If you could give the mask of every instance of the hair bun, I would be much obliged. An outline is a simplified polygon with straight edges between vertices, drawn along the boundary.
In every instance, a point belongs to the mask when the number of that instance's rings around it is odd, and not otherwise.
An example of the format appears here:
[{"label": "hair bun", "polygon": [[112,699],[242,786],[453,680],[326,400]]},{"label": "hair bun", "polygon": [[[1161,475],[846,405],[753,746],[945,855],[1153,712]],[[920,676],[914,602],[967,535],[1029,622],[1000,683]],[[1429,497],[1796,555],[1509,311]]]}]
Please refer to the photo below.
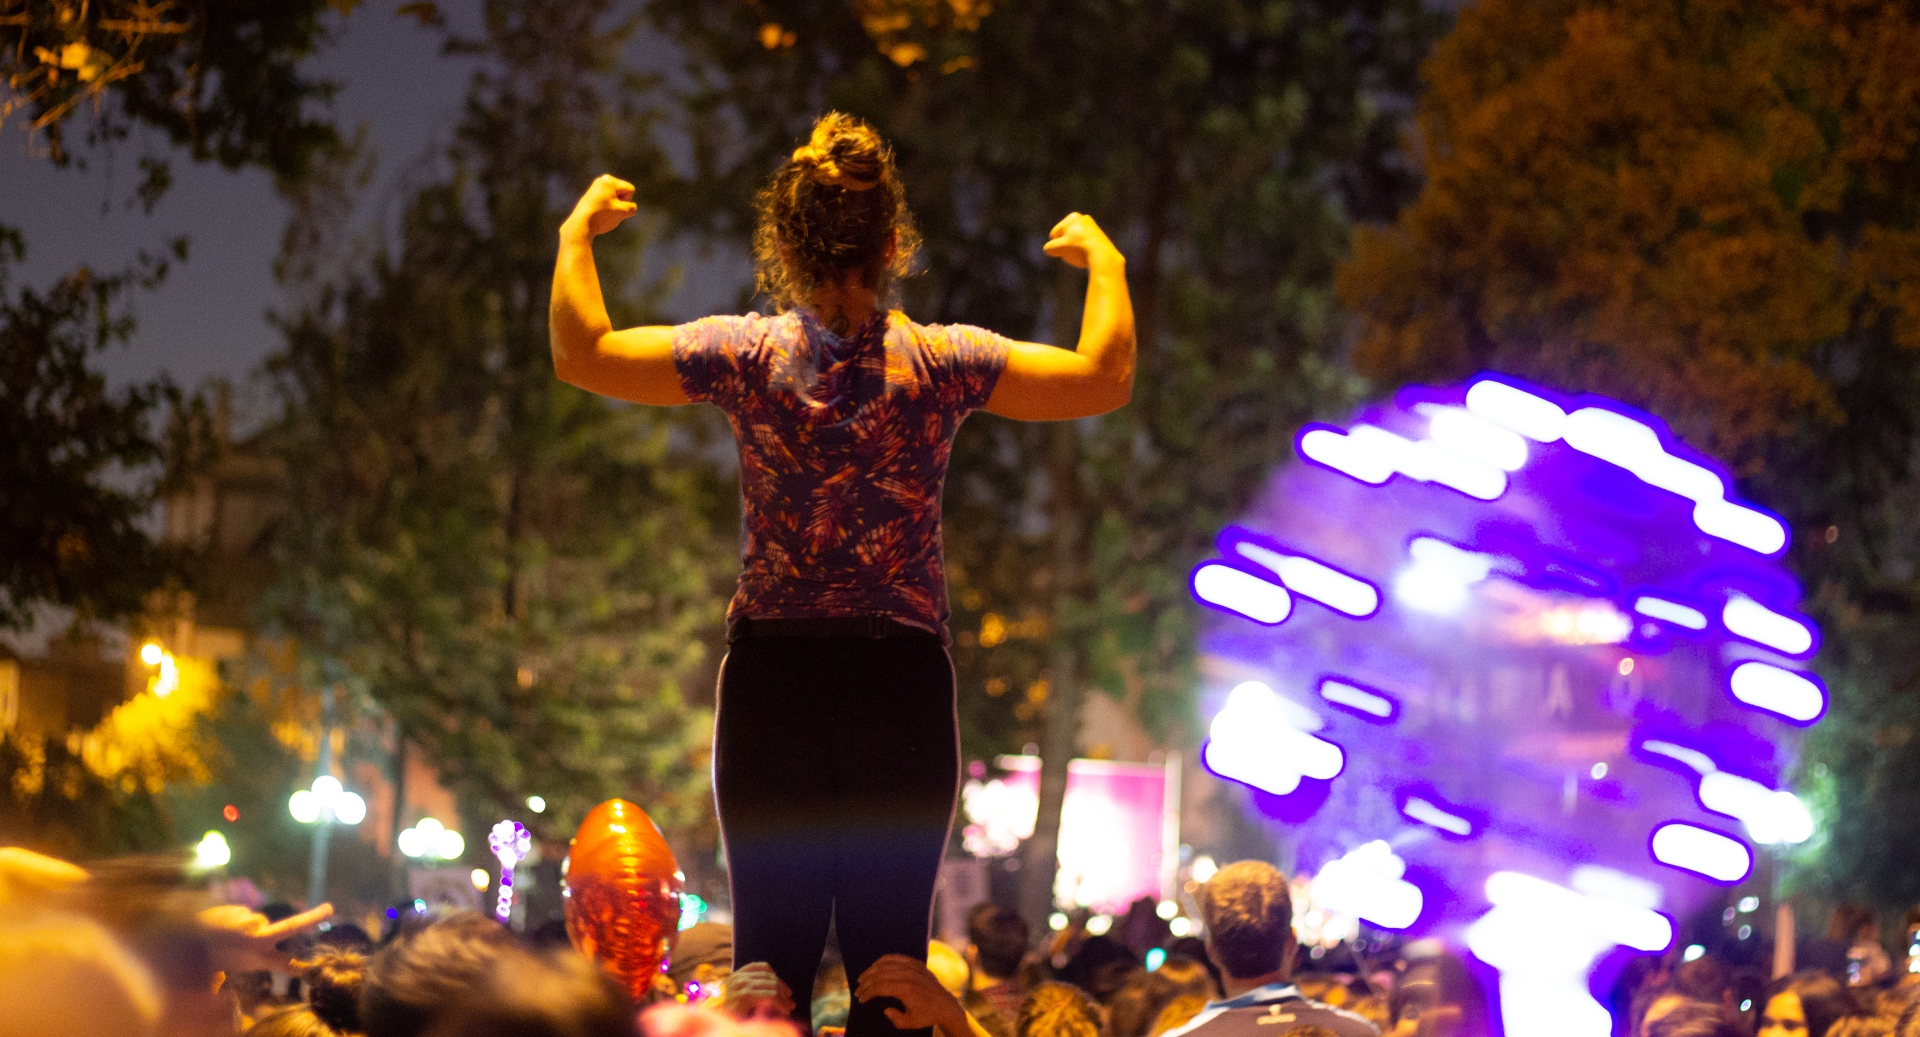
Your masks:
[{"label": "hair bun", "polygon": [[884,167],[884,145],[872,128],[857,120],[837,112],[830,112],[815,124],[809,143],[795,150],[791,157],[792,164],[807,167],[810,178],[820,183],[853,191],[867,191],[879,183]]}]

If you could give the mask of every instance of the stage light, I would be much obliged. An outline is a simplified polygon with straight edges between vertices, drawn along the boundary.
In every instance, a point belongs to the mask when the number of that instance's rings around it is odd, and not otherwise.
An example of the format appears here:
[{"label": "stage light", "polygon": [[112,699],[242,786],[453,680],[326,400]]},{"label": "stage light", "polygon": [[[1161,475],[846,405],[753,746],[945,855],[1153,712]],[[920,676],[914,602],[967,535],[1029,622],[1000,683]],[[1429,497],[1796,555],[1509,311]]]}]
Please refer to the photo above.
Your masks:
[{"label": "stage light", "polygon": [[302,789],[294,792],[290,797],[288,805],[290,814],[297,822],[305,824],[316,823],[320,814],[320,802],[311,790]]},{"label": "stage light", "polygon": [[1759,903],[1759,898],[1752,896],[1742,897],[1738,904],[1738,910],[1742,913],[1751,913],[1757,910]]},{"label": "stage light", "polygon": [[523,824],[506,818],[495,825],[488,836],[488,848],[500,863],[500,879],[495,914],[498,921],[505,922],[510,919],[514,890],[515,867],[531,853],[532,839],[530,832]]},{"label": "stage light", "polygon": [[1692,962],[1704,956],[1705,952],[1705,946],[1698,944],[1690,944],[1683,950],[1682,957],[1683,962]]},{"label": "stage light", "polygon": [[230,823],[239,821],[240,816],[240,811],[236,805],[232,804],[228,804],[223,807],[222,814],[223,818]]},{"label": "stage light", "polygon": [[1632,621],[1606,601],[1563,606],[1542,611],[1537,620],[1540,634],[1550,640],[1570,645],[1616,644],[1626,641],[1632,634]]},{"label": "stage light", "polygon": [[1303,456],[1365,483],[1376,485],[1383,484],[1394,475],[1397,469],[1397,446],[1364,437],[1359,438],[1323,427],[1306,430],[1299,438],[1298,447]]},{"label": "stage light", "polygon": [[1329,678],[1322,681],[1319,686],[1319,694],[1328,702],[1361,713],[1370,719],[1391,720],[1397,715],[1398,704],[1387,695],[1341,680]]},{"label": "stage light", "polygon": [[1211,772],[1280,796],[1294,792],[1303,778],[1330,780],[1338,776],[1345,764],[1344,752],[1336,745],[1300,729],[1284,704],[1265,684],[1249,681],[1236,687],[1210,726],[1210,737],[1202,752],[1203,762]]},{"label": "stage light", "polygon": [[1146,972],[1155,972],[1165,963],[1167,956],[1166,948],[1154,947],[1148,949],[1144,957]]},{"label": "stage light", "polygon": [[1594,781],[1602,780],[1606,777],[1609,771],[1608,764],[1603,761],[1594,764],[1590,771],[1590,776]]},{"label": "stage light", "polygon": [[1056,932],[1065,930],[1068,924],[1068,917],[1064,913],[1055,911],[1048,916],[1048,923],[1049,929]]},{"label": "stage light", "polygon": [[1475,828],[1470,820],[1446,810],[1425,798],[1415,796],[1407,798],[1400,808],[1402,814],[1411,820],[1463,838],[1475,835]]},{"label": "stage light", "polygon": [[231,848],[223,834],[217,830],[208,830],[195,846],[193,866],[196,870],[206,870],[226,866],[231,860]]},{"label": "stage light", "polygon": [[312,784],[312,792],[324,803],[329,803],[338,798],[344,790],[341,782],[335,776],[323,774],[317,777]]},{"label": "stage light", "polygon": [[1113,921],[1112,915],[1098,914],[1089,917],[1085,925],[1085,930],[1089,935],[1102,936],[1108,933],[1111,929]]},{"label": "stage light", "polygon": [[1189,869],[1189,874],[1192,880],[1198,883],[1205,883],[1217,872],[1218,866],[1212,857],[1207,855],[1201,855],[1194,860]]},{"label": "stage light", "polygon": [[547,804],[543,797],[536,795],[527,797],[526,804],[529,810],[536,814],[544,813]]},{"label": "stage light", "polygon": [[1355,917],[1383,929],[1402,930],[1412,926],[1418,919],[1423,908],[1423,895],[1419,888],[1403,880],[1405,865],[1385,841],[1376,840],[1362,845],[1323,867],[1312,880],[1311,897],[1314,904],[1328,910]]},{"label": "stage light", "polygon": [[1177,938],[1185,938],[1193,933],[1193,924],[1188,918],[1181,916],[1170,920],[1169,925],[1170,934]]},{"label": "stage light", "polygon": [[1251,542],[1241,541],[1236,546],[1237,553],[1272,570],[1288,590],[1356,618],[1363,618],[1378,612],[1379,592],[1370,584],[1310,558],[1284,554]]},{"label": "stage light", "polygon": [[1728,631],[1744,639],[1789,655],[1803,655],[1813,648],[1813,635],[1809,628],[1788,616],[1772,611],[1751,598],[1736,594],[1730,597],[1722,612],[1722,622]]},{"label": "stage light", "polygon": [[1796,724],[1805,725],[1816,721],[1826,710],[1826,695],[1817,678],[1764,663],[1748,661],[1735,666],[1729,677],[1729,689],[1734,698],[1753,707],[1774,713]]},{"label": "stage light", "polygon": [[151,667],[160,665],[166,654],[162,646],[155,642],[146,642],[140,649],[139,657],[144,664]]},{"label": "stage light", "polygon": [[1431,441],[1448,450],[1484,464],[1509,472],[1517,471],[1526,464],[1528,453],[1524,438],[1465,409],[1452,407],[1430,407],[1424,409],[1429,415],[1429,434]]},{"label": "stage light", "polygon": [[1655,597],[1643,596],[1636,598],[1633,607],[1635,612],[1695,631],[1705,630],[1708,623],[1707,617],[1697,609]]},{"label": "stage light", "polygon": [[470,880],[477,891],[484,892],[491,884],[491,877],[489,872],[481,868],[474,868],[470,874]]},{"label": "stage light", "polygon": [[1651,840],[1651,851],[1654,859],[1665,865],[1697,874],[1723,885],[1732,885],[1744,880],[1751,870],[1752,860],[1750,850],[1737,840],[1718,832],[1680,822],[1672,822],[1656,828]]},{"label": "stage light", "polygon": [[1810,813],[1793,793],[1783,790],[1775,790],[1752,780],[1723,771],[1716,771],[1701,776],[1698,788],[1698,799],[1705,809],[1741,820],[1752,840],[1762,845],[1797,844],[1805,841],[1813,835],[1814,823]]},{"label": "stage light", "polygon": [[1179,906],[1174,900],[1162,900],[1156,906],[1156,916],[1163,920],[1169,920],[1179,914]]},{"label": "stage light", "polygon": [[1275,625],[1287,619],[1292,609],[1291,598],[1283,587],[1258,578],[1241,570],[1217,563],[1208,563],[1200,566],[1192,576],[1192,591],[1197,598],[1214,606],[1240,615],[1264,625]]},{"label": "stage light", "polygon": [[1494,560],[1487,556],[1468,551],[1434,538],[1420,537],[1410,542],[1408,550],[1415,564],[1400,573],[1394,584],[1394,597],[1415,611],[1444,616],[1456,615],[1468,602],[1470,586],[1485,579],[1491,572]]},{"label": "stage light", "polygon": [[1564,410],[1557,405],[1536,395],[1498,381],[1483,380],[1473,383],[1465,395],[1466,408],[1472,413],[1538,442],[1551,443],[1562,438],[1567,416]]},{"label": "stage light", "polygon": [[1787,532],[1778,519],[1757,510],[1723,500],[1707,500],[1696,503],[1693,515],[1695,525],[1704,533],[1748,548],[1760,554],[1771,556],[1783,551],[1787,542]]},{"label": "stage light", "polygon": [[693,893],[682,893],[682,910],[678,925],[678,931],[684,931],[700,923],[709,908],[704,899]]}]

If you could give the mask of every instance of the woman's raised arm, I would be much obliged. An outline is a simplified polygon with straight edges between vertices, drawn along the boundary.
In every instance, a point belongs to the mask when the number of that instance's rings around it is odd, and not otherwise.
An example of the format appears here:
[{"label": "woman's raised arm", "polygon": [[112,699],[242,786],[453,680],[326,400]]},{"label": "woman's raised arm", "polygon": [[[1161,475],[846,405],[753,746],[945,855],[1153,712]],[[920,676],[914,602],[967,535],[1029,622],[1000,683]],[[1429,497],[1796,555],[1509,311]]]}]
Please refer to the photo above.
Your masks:
[{"label": "woman's raised arm", "polygon": [[989,413],[1022,420],[1061,420],[1092,416],[1113,410],[1129,402],[1133,383],[1135,344],[1133,315],[1122,256],[1090,216],[1072,213],[1053,228],[1045,252],[1090,272],[1078,349],[1071,351],[1043,344],[1014,342],[1005,367],[985,407]]},{"label": "woman's raised arm", "polygon": [[614,331],[606,309],[592,251],[592,238],[615,228],[636,211],[632,185],[606,174],[593,182],[562,226],[550,303],[550,342],[556,373],[561,380],[592,392],[643,404],[678,405],[690,402],[682,389],[672,356],[672,329],[663,325]]}]

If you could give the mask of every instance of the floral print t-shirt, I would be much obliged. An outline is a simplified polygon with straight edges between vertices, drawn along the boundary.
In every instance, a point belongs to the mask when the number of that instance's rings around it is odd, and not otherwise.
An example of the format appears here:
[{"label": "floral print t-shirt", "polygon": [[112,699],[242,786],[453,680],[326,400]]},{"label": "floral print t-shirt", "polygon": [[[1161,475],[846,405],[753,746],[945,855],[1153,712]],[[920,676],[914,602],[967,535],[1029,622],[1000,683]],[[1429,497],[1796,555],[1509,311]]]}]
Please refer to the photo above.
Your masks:
[{"label": "floral print t-shirt", "polygon": [[691,400],[715,403],[727,414],[738,444],[744,517],[743,568],[727,617],[802,618],[884,615],[946,635],[948,614],[940,530],[940,502],[953,439],[963,417],[986,404],[1007,361],[1009,340],[977,327],[917,325],[898,312],[879,313],[845,338],[833,334],[809,311],[796,310],[777,316],[710,317],[677,327],[672,352],[681,386]]}]

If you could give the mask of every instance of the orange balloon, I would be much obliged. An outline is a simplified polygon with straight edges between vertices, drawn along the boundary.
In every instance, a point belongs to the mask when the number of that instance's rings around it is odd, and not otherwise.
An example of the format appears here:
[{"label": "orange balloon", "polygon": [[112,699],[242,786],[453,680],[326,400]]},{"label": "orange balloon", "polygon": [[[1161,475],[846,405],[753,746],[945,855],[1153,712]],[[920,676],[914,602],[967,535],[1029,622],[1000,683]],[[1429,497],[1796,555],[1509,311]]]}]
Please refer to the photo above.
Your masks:
[{"label": "orange balloon", "polygon": [[677,934],[683,883],[672,852],[651,818],[636,804],[617,798],[602,803],[588,814],[572,840],[566,878],[565,921],[572,945],[618,979],[637,1002],[646,995]]}]

